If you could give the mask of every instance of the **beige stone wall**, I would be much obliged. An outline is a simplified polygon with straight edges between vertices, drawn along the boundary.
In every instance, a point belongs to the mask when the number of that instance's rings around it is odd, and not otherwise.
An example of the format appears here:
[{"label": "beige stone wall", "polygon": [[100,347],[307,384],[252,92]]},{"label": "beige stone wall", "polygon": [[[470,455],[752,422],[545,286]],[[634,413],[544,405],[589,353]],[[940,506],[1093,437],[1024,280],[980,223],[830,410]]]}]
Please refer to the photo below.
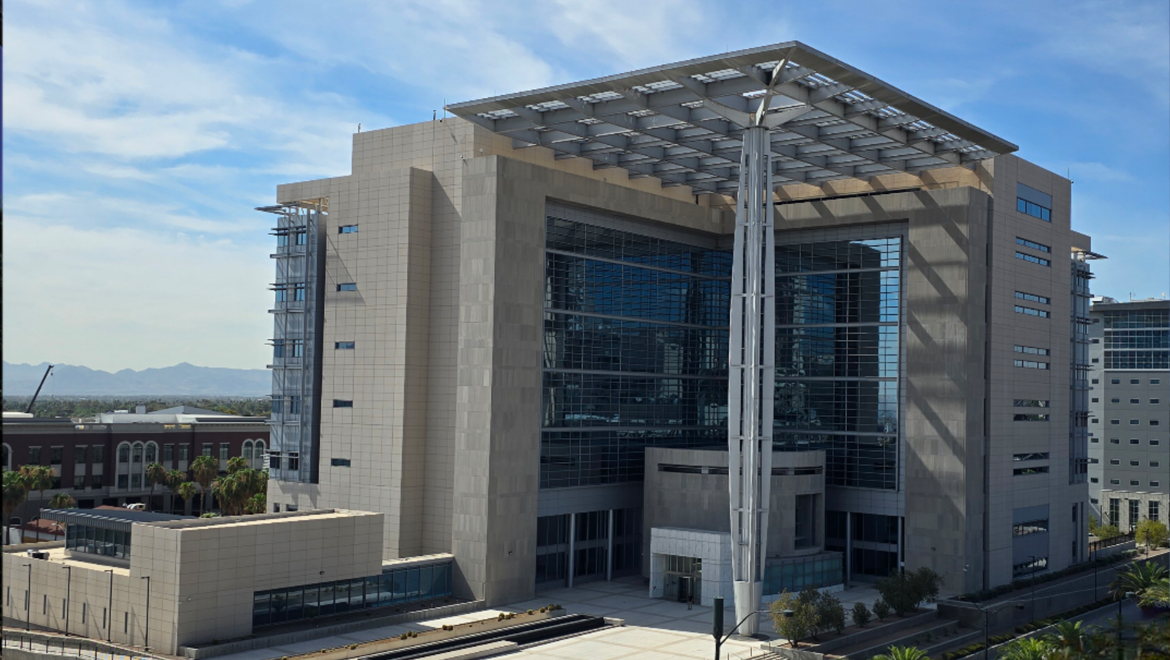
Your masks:
[{"label": "beige stone wall", "polygon": [[50,560],[32,560],[17,548],[3,552],[4,615],[24,622],[23,600],[29,574],[25,564],[32,564],[32,624],[65,630],[64,606],[69,592],[68,632],[103,639],[108,635],[102,619],[110,608],[111,576],[106,570],[113,570],[113,603],[108,634],[114,643],[143,645],[147,629],[147,580],[149,575],[149,645],[160,652],[174,654],[179,645],[245,636],[251,633],[253,595],[256,591],[377,575],[381,573],[382,515],[377,513],[346,512],[333,514],[272,517],[231,524],[211,524],[194,521],[133,526],[131,562],[107,566],[83,559],[83,554],[67,559],[59,549]]}]

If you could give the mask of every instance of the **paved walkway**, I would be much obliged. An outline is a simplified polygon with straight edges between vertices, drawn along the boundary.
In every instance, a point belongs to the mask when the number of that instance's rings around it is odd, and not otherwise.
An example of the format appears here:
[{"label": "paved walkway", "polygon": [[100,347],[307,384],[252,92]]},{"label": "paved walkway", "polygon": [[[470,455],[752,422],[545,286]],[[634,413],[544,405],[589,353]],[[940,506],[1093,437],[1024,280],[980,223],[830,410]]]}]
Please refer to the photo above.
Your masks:
[{"label": "paved walkway", "polygon": [[[687,604],[648,599],[643,578],[635,577],[606,582],[595,582],[568,589],[559,589],[541,593],[538,598],[496,609],[490,609],[452,617],[377,628],[298,643],[221,656],[219,660],[267,660],[396,636],[409,630],[420,632],[442,626],[493,618],[500,612],[518,612],[558,603],[568,612],[598,615],[625,620],[625,627],[609,628],[559,641],[537,645],[505,657],[512,658],[562,660],[581,658],[592,660],[650,660],[672,658],[710,659],[713,655],[712,608],[697,605],[688,611]],[[723,646],[724,654],[741,653],[746,658],[759,645],[732,640]],[[735,621],[734,608],[725,609],[725,625],[729,630]],[[765,632],[770,631],[770,625],[765,621]]]}]

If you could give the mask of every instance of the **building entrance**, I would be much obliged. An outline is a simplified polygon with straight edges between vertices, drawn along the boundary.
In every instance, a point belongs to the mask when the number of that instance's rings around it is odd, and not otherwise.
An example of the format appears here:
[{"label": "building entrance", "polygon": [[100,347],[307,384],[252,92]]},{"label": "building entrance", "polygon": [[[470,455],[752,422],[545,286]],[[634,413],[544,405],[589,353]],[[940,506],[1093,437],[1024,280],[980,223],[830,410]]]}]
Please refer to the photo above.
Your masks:
[{"label": "building entrance", "polygon": [[689,602],[693,597],[693,602],[700,603],[702,599],[701,589],[702,581],[702,562],[701,558],[665,555],[666,565],[664,574],[663,595],[664,599],[680,602]]}]

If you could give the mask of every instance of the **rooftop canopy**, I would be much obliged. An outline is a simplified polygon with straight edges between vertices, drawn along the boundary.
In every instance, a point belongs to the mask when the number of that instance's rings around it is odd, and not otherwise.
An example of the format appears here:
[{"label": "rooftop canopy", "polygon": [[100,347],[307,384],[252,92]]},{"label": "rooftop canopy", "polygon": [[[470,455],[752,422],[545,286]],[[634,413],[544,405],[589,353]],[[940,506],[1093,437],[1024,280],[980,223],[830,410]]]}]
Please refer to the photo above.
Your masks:
[{"label": "rooftop canopy", "polygon": [[1017,146],[799,42],[787,42],[579,82],[449,105],[448,111],[513,139],[516,146],[539,145],[554,149],[559,157],[591,158],[595,168],[622,167],[633,177],[654,176],[666,186],[688,185],[696,192],[734,194],[737,187],[743,131],[754,123],[770,126],[775,186],[801,182],[816,185],[831,180],[848,178],[867,179],[875,175],[962,166],[1016,150]]}]

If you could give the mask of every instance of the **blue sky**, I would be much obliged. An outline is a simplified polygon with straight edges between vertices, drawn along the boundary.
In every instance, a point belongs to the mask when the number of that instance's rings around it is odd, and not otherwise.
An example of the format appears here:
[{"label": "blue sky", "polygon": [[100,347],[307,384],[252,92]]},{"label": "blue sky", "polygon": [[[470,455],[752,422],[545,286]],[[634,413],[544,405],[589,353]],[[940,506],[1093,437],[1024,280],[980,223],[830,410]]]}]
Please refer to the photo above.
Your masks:
[{"label": "blue sky", "polygon": [[63,362],[110,370],[167,366],[184,361],[207,366],[263,368],[270,354],[270,219],[252,208],[273,202],[277,183],[348,174],[350,135],[359,123],[370,129],[428,120],[443,104],[793,39],[807,43],[1020,145],[1020,156],[1074,179],[1073,228],[1093,234],[1095,249],[1111,258],[1095,264],[1095,292],[1122,298],[1156,296],[1170,289],[1170,2],[1144,2],[923,2],[741,3],[592,0],[435,0],[282,2],[84,2],[11,0],[6,3],[3,94],[4,280],[4,359],[10,362]]}]

